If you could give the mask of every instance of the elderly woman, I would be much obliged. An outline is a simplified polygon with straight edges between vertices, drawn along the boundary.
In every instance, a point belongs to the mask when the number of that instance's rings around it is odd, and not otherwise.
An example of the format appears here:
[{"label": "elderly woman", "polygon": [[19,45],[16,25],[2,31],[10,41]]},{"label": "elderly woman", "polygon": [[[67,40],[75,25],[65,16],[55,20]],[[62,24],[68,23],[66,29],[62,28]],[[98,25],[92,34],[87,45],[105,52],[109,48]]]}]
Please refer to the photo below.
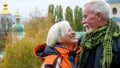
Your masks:
[{"label": "elderly woman", "polygon": [[70,22],[64,21],[60,21],[62,22],[59,22],[53,25],[50,29],[48,33],[47,40],[46,39],[46,44],[41,44],[35,47],[34,51],[35,55],[41,58],[42,60],[43,58],[43,63],[41,67],[44,68],[77,68],[78,55],[80,51],[80,48],[76,45],[77,39],[75,37],[75,33],[71,27],[69,23]]}]

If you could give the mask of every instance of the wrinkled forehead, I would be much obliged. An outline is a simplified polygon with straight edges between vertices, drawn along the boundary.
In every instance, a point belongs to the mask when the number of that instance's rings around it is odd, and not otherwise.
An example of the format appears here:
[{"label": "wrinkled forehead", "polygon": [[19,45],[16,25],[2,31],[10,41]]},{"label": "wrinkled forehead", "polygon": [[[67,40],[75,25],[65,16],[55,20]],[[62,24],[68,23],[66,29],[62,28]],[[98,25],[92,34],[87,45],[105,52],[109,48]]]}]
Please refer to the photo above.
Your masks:
[{"label": "wrinkled forehead", "polygon": [[83,10],[83,15],[87,13],[93,13],[90,8],[92,7],[88,5],[89,6],[84,7]]}]

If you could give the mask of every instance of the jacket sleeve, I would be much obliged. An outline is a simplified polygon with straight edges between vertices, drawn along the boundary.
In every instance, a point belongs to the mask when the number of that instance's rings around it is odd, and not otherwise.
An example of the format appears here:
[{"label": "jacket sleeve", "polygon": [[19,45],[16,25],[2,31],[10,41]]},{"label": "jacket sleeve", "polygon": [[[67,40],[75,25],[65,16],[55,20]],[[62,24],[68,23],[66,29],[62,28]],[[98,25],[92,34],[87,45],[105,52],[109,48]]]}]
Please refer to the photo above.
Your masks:
[{"label": "jacket sleeve", "polygon": [[41,68],[61,68],[59,67],[60,61],[60,60],[57,56],[52,64],[49,62],[47,63],[44,61]]},{"label": "jacket sleeve", "polygon": [[33,51],[35,56],[39,56],[37,55],[38,51],[43,50],[43,49],[46,45],[45,42],[44,44],[38,45],[35,47]]},{"label": "jacket sleeve", "polygon": [[111,65],[111,68],[120,68],[120,37],[115,39],[114,40],[113,49],[112,53],[113,51],[113,57]]}]

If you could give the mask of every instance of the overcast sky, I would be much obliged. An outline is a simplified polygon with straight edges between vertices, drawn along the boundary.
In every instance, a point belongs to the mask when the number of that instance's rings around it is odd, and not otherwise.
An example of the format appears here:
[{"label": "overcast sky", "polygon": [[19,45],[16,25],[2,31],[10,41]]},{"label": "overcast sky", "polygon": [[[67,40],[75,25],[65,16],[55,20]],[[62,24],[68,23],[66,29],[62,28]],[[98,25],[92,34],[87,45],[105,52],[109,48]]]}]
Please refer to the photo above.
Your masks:
[{"label": "overcast sky", "polygon": [[58,5],[62,5],[63,9],[67,8],[66,7],[66,6],[70,6],[72,9],[77,5],[81,7],[83,7],[83,5],[87,2],[91,0],[0,0],[0,11],[3,10],[3,3],[6,1],[8,5],[9,10],[10,10],[12,15],[13,15],[17,12],[19,12],[20,13],[22,17],[29,17],[29,14],[35,10],[35,8],[38,8],[40,10],[41,14],[42,15],[46,15],[47,13],[48,5],[50,4],[54,4],[55,6]]}]

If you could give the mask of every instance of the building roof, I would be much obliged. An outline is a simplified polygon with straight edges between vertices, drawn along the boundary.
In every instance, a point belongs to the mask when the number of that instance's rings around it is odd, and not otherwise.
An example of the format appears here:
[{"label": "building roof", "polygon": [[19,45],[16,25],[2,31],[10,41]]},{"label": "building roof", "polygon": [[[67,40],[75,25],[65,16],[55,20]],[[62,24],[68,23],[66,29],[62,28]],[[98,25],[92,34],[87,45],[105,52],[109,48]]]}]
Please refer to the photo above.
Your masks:
[{"label": "building roof", "polygon": [[78,39],[86,33],[87,32],[80,31],[82,32],[75,32],[76,34],[76,38]]},{"label": "building roof", "polygon": [[17,22],[12,26],[13,31],[17,32],[15,33],[23,34],[24,32],[24,28],[23,24],[20,23],[20,14],[18,13],[16,13],[16,18]]},{"label": "building roof", "polygon": [[18,23],[15,23],[12,27],[13,31],[17,33],[22,34],[24,33],[24,26],[20,23],[16,22]]},{"label": "building roof", "polygon": [[120,18],[116,17],[112,17],[112,20],[116,21],[120,21]]},{"label": "building roof", "polygon": [[1,14],[11,14],[11,13],[8,9],[8,4],[5,2],[3,5],[3,9],[0,13]]},{"label": "building roof", "polygon": [[106,0],[106,2],[111,3],[116,3],[120,2],[120,0]]}]

